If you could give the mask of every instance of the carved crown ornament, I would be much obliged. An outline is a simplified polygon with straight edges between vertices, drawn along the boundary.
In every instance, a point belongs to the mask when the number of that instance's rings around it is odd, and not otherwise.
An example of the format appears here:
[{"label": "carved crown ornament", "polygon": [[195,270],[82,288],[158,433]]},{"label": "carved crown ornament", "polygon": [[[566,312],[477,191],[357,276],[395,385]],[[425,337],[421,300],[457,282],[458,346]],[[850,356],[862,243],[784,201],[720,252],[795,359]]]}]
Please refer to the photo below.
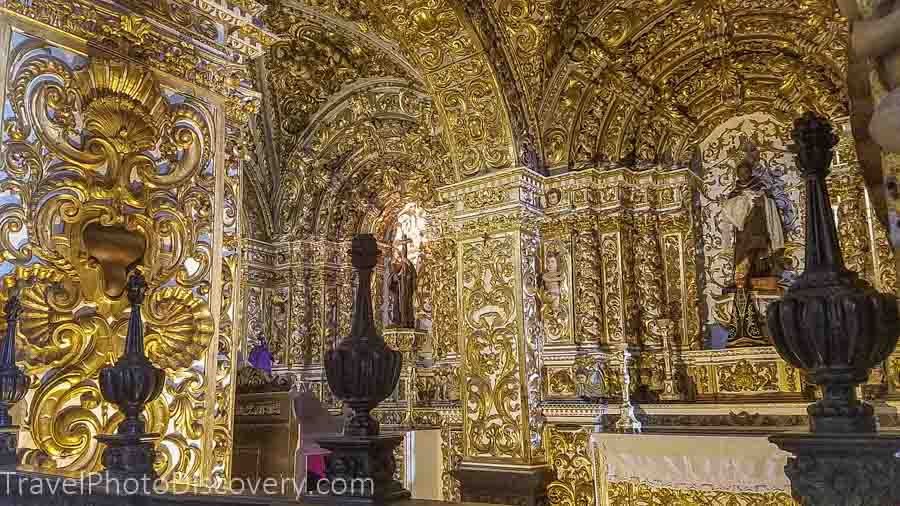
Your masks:
[{"label": "carved crown ornament", "polygon": [[[37,378],[29,399],[30,437],[37,449],[27,451],[26,462],[47,460],[71,470],[94,469],[100,457],[93,435],[111,432],[119,420],[100,417],[96,409],[103,402],[95,379],[99,370],[121,354],[129,316],[125,285],[129,272],[140,269],[151,287],[142,311],[147,327],[146,354],[153,363],[179,377],[204,355],[216,331],[208,300],[213,255],[211,245],[215,176],[211,159],[215,141],[210,110],[197,100],[164,92],[152,71],[130,64],[99,59],[71,63],[42,48],[26,43],[10,56],[9,103],[13,112],[4,119],[3,171],[0,189],[8,197],[0,208],[0,237],[3,259],[17,266],[0,289],[0,305],[8,299],[13,286],[18,286],[24,311],[17,334],[27,374]],[[198,434],[184,408],[161,399],[148,406],[148,425],[155,432],[167,433],[171,418],[187,437]],[[196,378],[173,388],[190,392]],[[185,456],[169,458],[168,466]]]}]

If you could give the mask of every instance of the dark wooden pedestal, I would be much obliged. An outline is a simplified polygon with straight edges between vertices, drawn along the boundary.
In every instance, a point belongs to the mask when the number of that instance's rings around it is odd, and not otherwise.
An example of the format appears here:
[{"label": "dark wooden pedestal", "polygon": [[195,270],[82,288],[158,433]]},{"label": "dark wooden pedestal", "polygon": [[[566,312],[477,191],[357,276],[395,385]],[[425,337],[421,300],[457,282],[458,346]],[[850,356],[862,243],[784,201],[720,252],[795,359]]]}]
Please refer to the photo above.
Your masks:
[{"label": "dark wooden pedestal", "polygon": [[551,468],[544,466],[514,466],[502,467],[481,465],[474,463],[462,463],[454,474],[460,482],[462,501],[470,501],[517,506],[545,506],[549,504],[546,493],[548,483],[553,480]]},{"label": "dark wooden pedestal", "polygon": [[[341,436],[330,438],[320,438],[317,444],[331,452],[326,458],[326,479],[342,483],[342,489],[327,495],[310,496],[305,500],[319,504],[343,505],[369,505],[378,506],[400,502],[410,498],[410,492],[404,489],[401,483],[393,479],[396,464],[393,453],[395,448],[403,442],[403,435],[383,435],[367,437],[355,437]],[[355,482],[358,486],[359,490],[353,490]]]},{"label": "dark wooden pedestal", "polygon": [[769,437],[770,441],[793,455],[785,466],[785,472],[791,481],[792,495],[805,505],[826,506],[864,505],[869,506],[895,506],[900,504],[900,460],[896,456],[900,448],[900,433],[893,432],[873,433],[841,433],[837,434],[798,432],[787,432]]}]

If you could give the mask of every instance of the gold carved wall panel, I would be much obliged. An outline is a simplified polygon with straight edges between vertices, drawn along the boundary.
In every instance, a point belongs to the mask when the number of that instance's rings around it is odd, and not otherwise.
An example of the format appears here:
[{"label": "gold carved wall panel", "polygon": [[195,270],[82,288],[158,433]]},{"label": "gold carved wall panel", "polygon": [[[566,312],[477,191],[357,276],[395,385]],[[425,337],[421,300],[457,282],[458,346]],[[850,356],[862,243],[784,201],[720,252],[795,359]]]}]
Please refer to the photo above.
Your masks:
[{"label": "gold carved wall panel", "polygon": [[516,233],[466,241],[460,244],[460,294],[463,317],[460,321],[465,378],[465,389],[463,393],[465,452],[467,458],[503,459],[521,461],[526,458],[526,443],[523,439],[522,425],[526,420],[527,401],[523,397],[523,377],[518,307],[516,288],[520,277],[516,254],[509,254],[520,250]]},{"label": "gold carved wall panel", "polygon": [[236,334],[242,327],[239,320],[241,159],[223,157],[227,145],[234,146],[242,134],[238,129],[227,132],[225,99],[199,90],[193,95],[183,94],[186,83],[144,67],[102,55],[87,56],[83,40],[56,34],[53,42],[27,34],[47,32],[21,19],[12,31],[6,15],[0,28],[3,63],[0,77],[5,77],[2,154],[2,274],[7,276],[3,299],[18,279],[27,311],[19,336],[27,371],[34,379],[20,440],[25,449],[23,461],[62,471],[94,471],[99,465],[100,449],[93,436],[111,431],[118,421],[117,410],[101,399],[96,373],[120,354],[128,317],[123,292],[127,264],[116,259],[124,258],[144,269],[151,289],[143,313],[147,328],[146,342],[149,359],[166,370],[169,377],[161,397],[147,408],[150,430],[164,434],[157,465],[163,476],[178,482],[220,484],[228,480]]},{"label": "gold carved wall panel", "polygon": [[554,470],[556,479],[549,484],[547,491],[550,505],[555,506],[595,506],[595,472],[590,449],[590,437],[591,431],[587,429],[566,430],[553,426],[548,426],[547,431],[548,462]]}]

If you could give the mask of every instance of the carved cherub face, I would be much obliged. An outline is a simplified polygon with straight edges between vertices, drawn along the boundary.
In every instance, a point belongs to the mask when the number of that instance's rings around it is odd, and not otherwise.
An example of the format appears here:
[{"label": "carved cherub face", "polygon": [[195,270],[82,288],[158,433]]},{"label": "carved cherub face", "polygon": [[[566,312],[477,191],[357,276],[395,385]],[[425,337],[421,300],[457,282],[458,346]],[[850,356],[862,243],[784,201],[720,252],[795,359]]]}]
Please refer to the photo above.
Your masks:
[{"label": "carved cherub face", "polygon": [[546,266],[546,270],[549,272],[557,272],[559,269],[559,264],[558,260],[555,255],[551,255],[547,257]]}]

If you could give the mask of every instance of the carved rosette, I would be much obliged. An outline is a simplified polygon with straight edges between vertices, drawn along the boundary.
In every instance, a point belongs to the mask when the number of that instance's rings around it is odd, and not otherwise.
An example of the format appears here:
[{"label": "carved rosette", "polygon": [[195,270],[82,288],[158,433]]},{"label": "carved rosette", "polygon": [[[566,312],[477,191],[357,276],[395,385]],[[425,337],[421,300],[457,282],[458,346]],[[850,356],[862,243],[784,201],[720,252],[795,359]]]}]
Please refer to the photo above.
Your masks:
[{"label": "carved rosette", "polygon": [[781,356],[793,366],[807,370],[811,382],[823,388],[823,398],[809,407],[810,427],[813,432],[872,432],[876,430],[872,407],[856,398],[855,386],[866,381],[871,368],[884,361],[895,348],[900,330],[900,318],[895,297],[879,293],[845,267],[825,181],[837,140],[829,123],[813,113],[808,113],[795,121],[793,136],[796,146],[799,167],[807,180],[806,270],[781,301],[773,303],[768,309],[768,322],[775,346]]}]

